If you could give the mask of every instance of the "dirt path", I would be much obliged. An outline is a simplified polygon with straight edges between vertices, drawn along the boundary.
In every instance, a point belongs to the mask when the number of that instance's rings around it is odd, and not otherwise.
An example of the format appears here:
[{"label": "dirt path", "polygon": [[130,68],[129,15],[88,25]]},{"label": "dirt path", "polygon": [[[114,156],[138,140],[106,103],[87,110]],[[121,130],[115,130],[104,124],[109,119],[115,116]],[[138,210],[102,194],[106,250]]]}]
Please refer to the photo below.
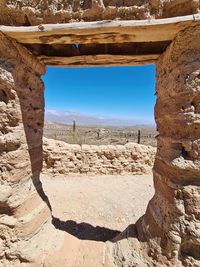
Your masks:
[{"label": "dirt path", "polygon": [[144,214],[148,202],[154,193],[152,176],[143,175],[127,176],[109,176],[81,177],[60,177],[56,178],[43,175],[42,180],[45,192],[48,196],[53,209],[53,214],[59,222],[59,227],[71,234],[81,239],[99,240],[103,241],[111,238],[115,236],[117,231],[123,231],[128,225],[136,222],[138,218]]}]

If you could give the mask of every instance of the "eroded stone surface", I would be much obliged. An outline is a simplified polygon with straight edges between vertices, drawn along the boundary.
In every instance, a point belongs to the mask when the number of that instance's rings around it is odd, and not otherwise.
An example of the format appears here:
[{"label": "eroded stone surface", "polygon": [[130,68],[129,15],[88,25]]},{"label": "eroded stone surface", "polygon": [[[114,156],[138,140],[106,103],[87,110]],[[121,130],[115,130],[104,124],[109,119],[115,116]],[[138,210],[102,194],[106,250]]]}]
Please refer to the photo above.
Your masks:
[{"label": "eroded stone surface", "polygon": [[[42,165],[42,144],[44,103],[43,102],[43,83],[40,79],[40,75],[45,73],[45,67],[41,64],[25,49],[13,41],[0,34],[0,114],[0,181],[0,232],[1,242],[0,265],[6,267],[4,260],[9,259],[11,266],[19,260],[26,260],[19,252],[17,248],[19,242],[24,239],[28,239],[38,231],[43,223],[49,218],[49,208],[38,194],[42,195],[39,179],[39,175]],[[34,220],[39,222],[34,224]]]},{"label": "eroded stone surface", "polygon": [[[131,225],[112,242],[102,243],[81,242],[69,235],[63,230],[54,228],[59,225],[57,218],[53,218],[52,224],[49,204],[43,192],[39,177],[42,166],[42,135],[44,106],[43,99],[43,84],[40,77],[45,71],[45,67],[37,60],[22,46],[0,34],[0,123],[0,153],[1,157],[0,170],[0,266],[64,266],[67,261],[68,266],[83,267],[96,266],[112,267],[149,266],[200,266],[200,153],[200,143],[199,139],[200,131],[200,34],[200,27],[197,22],[196,27],[191,27],[179,33],[174,41],[160,58],[157,67],[157,101],[155,112],[159,132],[158,145],[158,150],[154,167],[154,176],[155,194],[148,206],[146,213],[135,225]],[[166,17],[191,14],[199,12],[199,1],[194,0],[166,1],[134,1],[134,5],[129,1],[72,1],[71,4],[67,1],[8,1],[0,0],[0,23],[8,25],[31,25],[51,22],[86,21],[106,19],[145,19],[155,17]]]},{"label": "eroded stone surface", "polygon": [[136,20],[153,18],[170,17],[180,16],[198,13],[200,8],[199,0],[138,0],[134,1],[130,0],[78,0],[71,1],[67,0],[32,0],[28,1],[2,0],[0,2],[1,11],[0,20],[0,24],[11,25],[27,25],[25,26],[36,25],[42,23],[59,23],[79,21],[115,20]]},{"label": "eroded stone surface", "polygon": [[[145,266],[150,263],[151,266],[199,266],[200,262],[200,211],[199,207],[200,199],[200,174],[199,137],[200,125],[199,116],[200,80],[200,25],[189,28],[178,35],[174,41],[168,48],[166,52],[161,56],[157,65],[157,100],[155,110],[155,115],[159,133],[158,144],[158,150],[155,161],[154,170],[154,177],[155,195],[149,203],[146,213],[136,224],[135,228],[128,227],[124,234],[118,237],[115,251],[114,249],[115,261],[120,266],[129,266],[138,260],[141,261],[139,266]],[[120,240],[127,235],[129,236],[129,241]],[[124,257],[127,265],[122,265]],[[135,252],[131,255],[131,253],[135,248]]]}]

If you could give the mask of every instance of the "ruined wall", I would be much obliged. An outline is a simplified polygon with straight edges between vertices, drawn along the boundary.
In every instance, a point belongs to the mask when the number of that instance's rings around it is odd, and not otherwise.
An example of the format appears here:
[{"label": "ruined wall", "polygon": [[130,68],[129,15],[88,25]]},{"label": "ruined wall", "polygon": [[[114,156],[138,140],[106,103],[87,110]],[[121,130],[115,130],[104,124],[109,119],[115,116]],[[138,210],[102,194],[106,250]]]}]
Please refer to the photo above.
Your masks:
[{"label": "ruined wall", "polygon": [[43,128],[44,106],[43,92],[44,86],[39,76],[45,73],[45,67],[38,62],[28,51],[14,41],[7,38],[0,32],[0,134],[0,266],[16,266],[19,261],[26,261],[25,249],[21,254],[19,245],[28,240],[37,233],[42,226],[50,217],[50,213],[49,209],[45,203],[46,199],[43,193],[39,179],[40,172],[42,167],[42,142]]},{"label": "ruined wall", "polygon": [[[155,194],[148,206],[146,213],[136,224],[131,226],[106,247],[110,251],[103,249],[103,255],[108,254],[113,263],[106,266],[199,266],[200,256],[200,139],[200,25],[182,31],[160,58],[157,64],[157,99],[155,114],[159,132],[158,149],[154,166],[154,176]],[[0,33],[0,158],[0,266],[19,266],[22,261],[27,267],[29,262],[39,261],[38,267],[44,263],[48,254],[45,250],[48,245],[54,253],[60,245],[55,244],[55,238],[61,231],[46,227],[50,218],[50,206],[38,178],[42,167],[42,160],[43,98],[43,84],[40,77],[45,72],[45,68],[24,48]],[[199,1],[195,0],[159,1],[106,1],[100,0],[78,1],[13,1],[0,0],[0,23],[8,25],[29,25],[52,22],[87,21],[106,19],[143,19],[193,14],[199,12]],[[65,262],[65,257],[69,249],[68,235],[66,235],[65,244],[55,260],[59,265],[61,258]],[[85,241],[81,259],[92,258]],[[102,254],[98,254],[98,258],[102,260]],[[44,235],[38,235],[45,229]],[[104,156],[110,154],[104,151]],[[77,251],[81,247],[77,244]],[[59,221],[54,218],[52,222]]]},{"label": "ruined wall", "polygon": [[200,201],[200,139],[200,75],[200,24],[179,33],[175,40],[160,59],[157,65],[157,101],[155,109],[155,116],[159,132],[158,145],[158,151],[155,162],[154,171],[155,196],[150,203],[148,211],[150,216],[147,215],[147,219],[151,220],[156,227],[152,232],[154,235],[159,233],[162,237],[162,248],[164,253],[170,258],[178,257],[187,266],[199,266],[200,254],[200,211],[199,207]]},{"label": "ruined wall", "polygon": [[0,15],[0,24],[9,25],[24,25],[28,26],[33,25],[37,25],[41,23],[62,23],[78,21],[116,20],[136,20],[156,18],[180,16],[198,13],[200,9],[200,0],[36,0],[38,1],[32,0],[25,1],[19,0],[0,0],[0,6],[1,10]]},{"label": "ruined wall", "polygon": [[150,146],[139,145],[135,143],[129,143],[125,145],[102,145],[98,146],[94,145],[73,145],[60,141],[56,141],[51,139],[43,138],[43,153],[44,157],[43,172],[52,174],[54,175],[63,174],[67,175],[70,174],[123,174],[127,173],[138,174],[147,174],[152,172],[152,168],[153,166],[156,149]]},{"label": "ruined wall", "polygon": [[[156,90],[157,100],[155,110],[155,116],[159,133],[158,142],[158,149],[153,170],[154,178],[155,194],[148,206],[146,213],[136,224],[136,236],[140,243],[136,240],[132,241],[132,251],[137,246],[137,253],[143,251],[143,263],[151,262],[150,266],[190,266],[197,267],[200,263],[200,151],[200,46],[200,24],[180,32],[168,49],[160,58],[157,64],[157,86]],[[127,263],[134,259],[127,258]],[[118,253],[118,257],[120,258],[123,253]],[[118,243],[118,250],[122,246]],[[129,253],[124,251],[125,256]]]}]

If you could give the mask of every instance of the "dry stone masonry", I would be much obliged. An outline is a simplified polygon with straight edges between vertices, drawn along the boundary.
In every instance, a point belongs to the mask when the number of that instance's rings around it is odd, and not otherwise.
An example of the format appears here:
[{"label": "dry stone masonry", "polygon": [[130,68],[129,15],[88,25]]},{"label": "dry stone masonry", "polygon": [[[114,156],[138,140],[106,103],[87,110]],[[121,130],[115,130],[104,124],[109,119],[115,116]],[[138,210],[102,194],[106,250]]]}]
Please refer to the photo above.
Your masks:
[{"label": "dry stone masonry", "polygon": [[43,138],[43,155],[44,159],[43,170],[44,173],[49,173],[55,175],[63,174],[67,175],[80,174],[128,174],[128,173],[135,174],[147,174],[151,173],[155,157],[156,149],[150,146],[140,145],[133,143],[128,143],[125,145],[101,145],[97,146],[93,145],[76,145],[66,144],[65,142],[52,140],[52,139]]},{"label": "dry stone masonry", "polygon": [[[143,0],[139,1],[103,0],[68,1],[60,0],[22,1],[0,0],[0,24],[10,26],[28,26],[37,25],[37,30],[33,34],[40,43],[21,43],[18,35],[21,28],[0,28],[0,175],[0,266],[34,267],[45,266],[90,267],[175,266],[196,267],[200,266],[200,109],[200,24],[199,20],[200,0]],[[123,58],[123,50],[127,57],[130,53],[136,57],[135,61],[126,57],[126,64],[131,64],[155,62],[157,66],[157,76],[155,117],[159,133],[158,140],[158,149],[153,170],[155,193],[148,206],[145,215],[110,242],[98,242],[86,240],[80,240],[65,232],[65,223],[52,216],[50,203],[44,193],[40,179],[43,158],[42,143],[44,116],[44,86],[40,76],[45,75],[45,61],[41,60],[41,55],[54,56],[54,65],[64,61],[58,60],[59,55],[62,59],[80,55],[85,57],[84,64],[87,60],[87,55],[91,57],[92,66],[98,53],[98,64],[106,64],[107,55],[112,53],[113,65],[119,65]],[[76,50],[72,44],[66,52],[66,33],[59,37],[53,32],[54,40],[44,36],[48,27],[40,24],[51,23],[75,22],[83,26],[81,22],[99,21],[103,32],[100,36],[101,45],[95,43],[100,29],[96,26],[91,30],[91,25],[89,30],[81,26],[77,34],[77,26],[71,30],[80,41],[81,49]],[[50,145],[45,142],[44,155],[46,169],[53,165]],[[115,24],[122,20],[131,20],[133,26],[124,28],[132,39],[128,44],[124,44],[127,40],[127,35],[120,31],[122,26]],[[162,20],[156,25],[157,19],[189,15],[191,16],[173,19],[173,27],[169,29],[169,20]],[[73,58],[73,65],[84,66],[82,58]],[[106,25],[105,18],[116,22],[109,30]],[[140,30],[133,20],[145,19]],[[63,156],[61,160],[64,167],[69,162]],[[91,147],[84,147],[91,151],[88,153],[94,154]],[[161,35],[170,37],[159,40]],[[96,37],[92,38],[92,31],[95,31]],[[144,31],[146,40],[141,39]],[[153,25],[153,30],[145,33]],[[83,37],[88,30],[88,38]],[[56,43],[57,38],[64,43]],[[115,42],[115,36],[121,44]],[[112,42],[110,47],[106,41]],[[67,144],[62,150],[68,149]],[[150,56],[150,61],[145,59]],[[73,34],[69,37],[73,40]],[[118,56],[118,61],[114,60]]]}]

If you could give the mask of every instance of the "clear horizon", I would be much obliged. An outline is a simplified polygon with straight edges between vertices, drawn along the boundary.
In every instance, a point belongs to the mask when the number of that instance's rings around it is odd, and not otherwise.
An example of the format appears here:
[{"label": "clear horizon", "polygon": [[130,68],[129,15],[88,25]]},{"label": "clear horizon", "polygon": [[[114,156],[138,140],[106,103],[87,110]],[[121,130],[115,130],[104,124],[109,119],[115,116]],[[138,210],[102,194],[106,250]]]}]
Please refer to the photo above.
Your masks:
[{"label": "clear horizon", "polygon": [[69,117],[67,120],[74,117],[81,121],[90,120],[92,118],[103,123],[103,120],[110,121],[115,121],[119,120],[119,124],[121,124],[123,120],[129,124],[155,124],[154,119],[155,91],[155,65],[146,65],[148,66],[126,67],[105,67],[83,68],[66,68],[48,67],[46,74],[43,78],[45,85],[45,118],[52,117],[59,122],[62,122],[64,115]]}]

